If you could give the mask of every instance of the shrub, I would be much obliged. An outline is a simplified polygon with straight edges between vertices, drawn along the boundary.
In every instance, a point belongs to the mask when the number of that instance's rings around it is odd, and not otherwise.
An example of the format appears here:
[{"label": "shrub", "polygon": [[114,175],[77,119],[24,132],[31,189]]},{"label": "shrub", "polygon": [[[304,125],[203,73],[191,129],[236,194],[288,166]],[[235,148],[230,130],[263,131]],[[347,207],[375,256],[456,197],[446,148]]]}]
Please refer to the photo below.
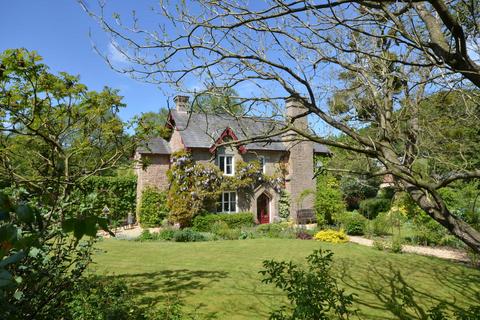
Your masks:
[{"label": "shrub", "polygon": [[359,214],[355,211],[351,212],[346,212],[335,216],[335,219],[340,226],[345,230],[347,234],[352,235],[363,235],[364,233],[367,220],[365,217]]},{"label": "shrub", "polygon": [[290,302],[282,306],[271,314],[269,319],[346,319],[355,312],[352,309],[353,299],[353,295],[345,293],[344,289],[341,289],[337,282],[336,278],[331,275],[331,265],[333,253],[329,251],[316,250],[311,255],[307,257],[307,268],[305,269],[295,263],[283,261],[279,262],[271,260],[263,262],[264,270],[259,272],[264,276],[262,283],[273,284],[278,288],[286,293]]},{"label": "shrub", "polygon": [[328,175],[321,175],[317,177],[317,184],[315,202],[315,211],[317,216],[317,220],[318,224],[332,224],[334,215],[339,213],[345,211],[345,204],[342,198],[341,192],[339,188],[338,182],[333,176],[326,174]]},{"label": "shrub", "polygon": [[335,243],[342,243],[350,241],[348,237],[343,230],[338,231],[330,229],[326,229],[328,230],[323,230],[316,233],[314,237],[316,240]]},{"label": "shrub", "polygon": [[234,240],[239,239],[241,233],[241,229],[231,229],[225,221],[218,221],[213,224],[211,228],[211,232],[217,236],[219,238],[225,240]]},{"label": "shrub", "polygon": [[388,211],[390,209],[391,201],[390,199],[380,198],[370,198],[372,199],[367,199],[360,202],[360,206],[359,211],[361,214],[369,219],[373,219],[376,218],[379,213]]},{"label": "shrub", "polygon": [[188,228],[184,228],[186,229],[176,230],[174,233],[173,237],[173,241],[178,242],[194,242],[207,241],[207,237],[203,234],[201,233]]},{"label": "shrub", "polygon": [[285,219],[289,218],[290,212],[290,206],[291,198],[288,192],[283,189],[280,191],[279,208],[279,214],[280,218]]},{"label": "shrub", "polygon": [[168,213],[168,209],[166,204],[167,198],[166,192],[159,191],[158,189],[152,187],[148,187],[143,190],[141,198],[141,202],[139,210],[139,221],[142,227],[149,227],[161,225],[163,220],[167,217]]},{"label": "shrub", "polygon": [[76,319],[92,320],[101,319],[143,319],[142,312],[133,299],[133,296],[125,283],[117,279],[106,278],[97,276],[93,276],[82,279],[76,284],[74,293],[68,300],[66,313],[69,315],[65,318]]},{"label": "shrub", "polygon": [[163,229],[161,229],[158,233],[157,239],[160,240],[169,241],[173,240],[175,233],[178,230],[167,228]]},{"label": "shrub", "polygon": [[291,227],[289,223],[285,222],[280,223],[262,224],[256,227],[256,231],[259,237],[276,238],[295,238],[296,234],[295,230]]},{"label": "shrub", "polygon": [[369,222],[369,223],[373,228],[372,227],[373,234],[377,236],[381,236],[389,234],[389,230],[391,227],[389,223],[389,220],[387,212],[383,212],[378,214],[376,218]]},{"label": "shrub", "polygon": [[391,252],[396,253],[401,253],[402,251],[402,240],[400,237],[396,236],[392,238],[389,248]]},{"label": "shrub", "polygon": [[254,225],[254,221],[253,214],[249,212],[240,212],[242,213],[224,214],[210,214],[198,216],[194,218],[193,223],[193,229],[197,231],[208,232],[212,232],[211,228],[216,222],[221,221],[225,222],[229,228],[234,229],[239,229],[243,227],[250,227]]}]

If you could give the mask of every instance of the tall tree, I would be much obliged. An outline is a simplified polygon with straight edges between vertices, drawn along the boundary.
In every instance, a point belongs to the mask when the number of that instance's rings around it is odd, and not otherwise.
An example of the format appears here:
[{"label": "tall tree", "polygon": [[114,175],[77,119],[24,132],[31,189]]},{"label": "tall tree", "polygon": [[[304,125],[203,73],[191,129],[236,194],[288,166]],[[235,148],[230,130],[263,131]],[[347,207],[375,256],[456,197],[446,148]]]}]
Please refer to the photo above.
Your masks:
[{"label": "tall tree", "polygon": [[[458,180],[480,178],[480,170],[471,166],[451,169],[436,177],[425,176],[417,170],[420,154],[418,138],[427,129],[419,120],[418,116],[425,96],[440,90],[458,90],[464,102],[475,100],[476,92],[468,89],[480,89],[479,42],[479,7],[477,1],[359,1],[351,0],[329,1],[267,1],[250,5],[243,1],[219,1],[202,0],[194,2],[187,1],[179,5],[164,1],[157,12],[162,16],[160,33],[147,29],[136,18],[133,26],[124,25],[118,14],[115,21],[110,20],[107,7],[102,4],[98,14],[83,3],[83,7],[100,22],[129,57],[134,66],[125,71],[137,77],[168,84],[181,85],[184,80],[193,79],[223,83],[231,87],[254,82],[260,89],[244,101],[259,102],[260,109],[270,107],[271,117],[277,117],[282,100],[293,96],[306,107],[305,114],[347,135],[353,142],[345,143],[322,137],[294,126],[295,117],[279,134],[289,130],[295,132],[298,139],[307,139],[363,154],[381,163],[385,173],[393,174],[401,187],[406,190],[423,210],[474,250],[480,253],[480,232],[451,212],[438,190]],[[367,126],[375,129],[366,135],[361,130]],[[404,109],[409,116],[401,117],[395,112]],[[468,102],[457,105],[465,111],[468,107]],[[255,137],[260,140],[271,139],[271,135]],[[338,108],[326,108],[329,102]],[[176,31],[166,33],[161,30]]]},{"label": "tall tree", "polygon": [[6,188],[0,192],[0,317],[7,319],[41,319],[64,318],[62,312],[76,282],[78,282],[91,259],[92,247],[99,226],[107,231],[107,221],[101,213],[93,211],[95,196],[91,195],[82,202],[73,191],[75,186],[94,174],[99,174],[115,167],[132,153],[135,141],[124,134],[125,125],[117,116],[119,108],[124,106],[116,90],[106,88],[100,92],[90,91],[76,77],[65,73],[52,74],[36,53],[21,49],[7,50],[0,55],[0,179]]}]

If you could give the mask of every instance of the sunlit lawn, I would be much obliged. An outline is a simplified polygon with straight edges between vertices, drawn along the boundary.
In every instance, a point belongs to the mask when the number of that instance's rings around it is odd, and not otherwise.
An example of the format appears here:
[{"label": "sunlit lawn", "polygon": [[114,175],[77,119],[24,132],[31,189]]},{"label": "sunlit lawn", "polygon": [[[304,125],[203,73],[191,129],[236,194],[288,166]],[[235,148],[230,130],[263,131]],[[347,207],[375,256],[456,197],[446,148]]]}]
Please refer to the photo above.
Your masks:
[{"label": "sunlit lawn", "polygon": [[[138,242],[122,240],[104,240],[97,245],[100,251],[96,254],[92,271],[101,274],[123,278],[133,284],[141,303],[164,302],[167,296],[178,295],[188,310],[196,309],[198,313],[209,318],[224,319],[266,319],[269,312],[284,300],[284,295],[269,285],[262,284],[258,271],[262,269],[262,261],[266,259],[294,260],[301,261],[316,248],[331,249],[334,253],[334,269],[342,286],[349,292],[357,294],[356,305],[362,318],[373,319],[397,318],[401,314],[403,319],[417,318],[430,307],[443,301],[453,307],[462,308],[480,301],[480,271],[439,259],[408,254],[393,254],[354,244],[342,244],[332,245],[313,241],[282,239],[257,239],[253,240],[219,241],[194,243],[156,242]],[[401,307],[402,286],[414,291],[415,302],[407,309]]]}]

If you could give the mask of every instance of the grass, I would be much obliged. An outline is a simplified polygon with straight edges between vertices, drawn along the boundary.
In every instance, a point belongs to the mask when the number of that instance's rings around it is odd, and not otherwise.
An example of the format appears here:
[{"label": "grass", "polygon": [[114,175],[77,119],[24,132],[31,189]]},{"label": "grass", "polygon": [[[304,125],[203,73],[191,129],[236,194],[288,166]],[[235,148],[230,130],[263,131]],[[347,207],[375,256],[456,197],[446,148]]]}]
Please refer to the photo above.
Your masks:
[{"label": "grass", "polygon": [[[262,260],[269,259],[303,261],[315,248],[331,249],[334,253],[334,270],[342,287],[356,294],[355,305],[359,310],[359,316],[364,319],[418,319],[432,306],[444,301],[451,308],[464,308],[480,301],[480,271],[452,262],[409,254],[393,254],[354,244],[331,244],[291,239],[256,239],[191,243],[159,242],[138,242],[122,240],[105,240],[98,244],[99,251],[95,257],[92,271],[99,274],[124,278],[134,287],[142,304],[161,303],[177,294],[188,310],[194,310],[204,317],[214,319],[267,319],[270,311],[286,301],[284,295],[271,286],[262,283],[258,271],[262,269]],[[408,298],[409,292],[413,292],[414,297],[406,308],[401,297]]]}]

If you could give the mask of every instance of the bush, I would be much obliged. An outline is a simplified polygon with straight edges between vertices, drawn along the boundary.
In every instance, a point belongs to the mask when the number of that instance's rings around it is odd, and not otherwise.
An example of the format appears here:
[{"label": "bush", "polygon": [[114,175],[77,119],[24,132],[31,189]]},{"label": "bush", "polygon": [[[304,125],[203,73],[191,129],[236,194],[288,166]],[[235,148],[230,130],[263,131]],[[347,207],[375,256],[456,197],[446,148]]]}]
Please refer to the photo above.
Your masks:
[{"label": "bush", "polygon": [[82,279],[76,284],[74,293],[69,299],[67,306],[67,319],[82,319],[86,320],[107,319],[143,319],[142,312],[132,298],[133,296],[125,283],[117,279],[106,278],[97,276],[90,276],[92,277]]},{"label": "bush", "polygon": [[377,217],[377,215],[381,212],[387,212],[390,208],[391,204],[391,200],[390,199],[380,198],[370,198],[372,199],[367,199],[360,202],[360,206],[359,211],[362,215],[369,219],[373,219]]},{"label": "bush", "polygon": [[211,228],[211,232],[217,236],[219,238],[225,240],[234,240],[239,239],[239,238],[241,234],[241,230],[239,229],[231,229],[225,221],[218,221],[213,224]]},{"label": "bush", "polygon": [[254,225],[254,221],[253,214],[249,212],[240,212],[242,213],[225,214],[213,214],[201,215],[194,218],[193,223],[193,229],[197,231],[208,232],[212,232],[212,226],[217,222],[221,221],[226,223],[230,229],[239,229],[243,227],[250,227]]},{"label": "bush", "polygon": [[206,241],[208,240],[206,236],[205,235],[201,233],[188,228],[184,228],[186,229],[176,230],[174,233],[173,237],[173,241],[178,242],[195,242]]},{"label": "bush", "polygon": [[196,319],[195,315],[185,313],[181,301],[176,297],[168,301],[160,307],[140,306],[134,298],[133,292],[126,283],[116,278],[95,276],[91,276],[80,280],[75,287],[74,293],[67,299],[66,308],[63,310],[57,310],[56,317],[64,319],[71,319],[94,320],[104,319],[133,320],[179,320]]},{"label": "bush", "polygon": [[290,206],[291,198],[289,193],[283,189],[282,188],[280,192],[279,207],[279,214],[280,218],[284,219],[288,219],[288,218],[290,214]]},{"label": "bush", "polygon": [[342,243],[350,241],[348,237],[343,230],[338,231],[330,229],[326,229],[328,230],[322,230],[315,234],[314,239],[321,241],[336,243]]},{"label": "bush", "polygon": [[296,233],[294,229],[290,227],[289,223],[285,222],[279,223],[262,224],[256,227],[256,231],[259,237],[276,238],[296,238]]},{"label": "bush", "polygon": [[338,182],[333,176],[326,174],[328,175],[321,175],[317,177],[317,184],[315,202],[315,211],[317,216],[317,220],[318,224],[327,224],[329,225],[333,223],[333,216],[341,212],[345,211],[345,204],[342,197],[342,194],[339,188]]},{"label": "bush", "polygon": [[382,236],[386,235],[390,233],[389,230],[391,230],[391,226],[389,222],[389,218],[387,213],[386,212],[382,212],[378,214],[378,216],[374,219],[366,222],[365,229],[365,233],[372,236]]},{"label": "bush", "polygon": [[278,288],[286,293],[289,300],[289,303],[282,306],[271,314],[268,319],[347,319],[355,312],[352,308],[353,302],[353,295],[345,293],[344,289],[340,288],[335,277],[331,273],[331,265],[333,253],[329,251],[316,250],[311,255],[307,257],[307,269],[303,268],[296,263],[283,261],[279,262],[271,260],[263,262],[264,270],[259,272],[264,276],[262,283],[273,284]]},{"label": "bush", "polygon": [[162,221],[167,217],[168,213],[168,209],[166,204],[167,198],[166,192],[159,191],[158,189],[152,187],[148,187],[143,190],[141,198],[141,202],[139,210],[139,221],[142,227],[149,227],[161,225]]},{"label": "bush", "polygon": [[366,227],[367,219],[363,216],[359,214],[355,211],[351,212],[347,212],[340,214],[336,215],[335,219],[340,226],[344,229],[347,234],[352,235],[363,235]]}]

